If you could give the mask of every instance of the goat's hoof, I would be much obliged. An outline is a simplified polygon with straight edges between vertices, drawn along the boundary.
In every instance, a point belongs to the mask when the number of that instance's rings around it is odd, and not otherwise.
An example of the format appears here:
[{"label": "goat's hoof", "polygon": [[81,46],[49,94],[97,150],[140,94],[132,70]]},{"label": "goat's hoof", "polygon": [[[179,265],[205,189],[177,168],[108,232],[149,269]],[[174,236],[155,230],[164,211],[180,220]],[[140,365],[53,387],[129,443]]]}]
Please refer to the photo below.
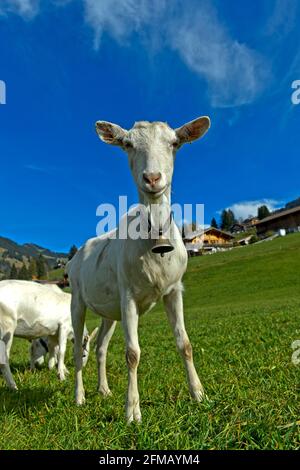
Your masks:
[{"label": "goat's hoof", "polygon": [[112,394],[111,390],[107,387],[100,386],[99,388],[98,386],[98,391],[102,396],[107,397],[112,395]]},{"label": "goat's hoof", "polygon": [[134,415],[134,421],[138,423],[141,423],[142,419],[142,417],[140,413],[136,415]]},{"label": "goat's hoof", "polygon": [[127,423],[128,425],[135,422],[136,423],[141,423],[142,419],[141,414],[136,415],[134,414],[132,415],[131,416],[127,418]]},{"label": "goat's hoof", "polygon": [[10,385],[9,386],[10,390],[14,391],[18,391],[18,388],[16,384],[12,384]]},{"label": "goat's hoof", "polygon": [[60,373],[59,372],[58,377],[60,381],[65,381],[66,379],[65,375],[63,374],[65,373]]},{"label": "goat's hoof", "polygon": [[126,415],[127,415],[127,424],[129,424],[133,422],[140,423],[142,420],[140,408],[138,403],[137,405],[130,406],[128,407]]},{"label": "goat's hoof", "polygon": [[191,395],[194,400],[198,402],[202,402],[206,397],[205,393],[203,389],[199,389],[197,390],[193,390],[191,391]]},{"label": "goat's hoof", "polygon": [[76,397],[76,405],[81,406],[85,404],[85,396],[80,396],[82,397]]}]

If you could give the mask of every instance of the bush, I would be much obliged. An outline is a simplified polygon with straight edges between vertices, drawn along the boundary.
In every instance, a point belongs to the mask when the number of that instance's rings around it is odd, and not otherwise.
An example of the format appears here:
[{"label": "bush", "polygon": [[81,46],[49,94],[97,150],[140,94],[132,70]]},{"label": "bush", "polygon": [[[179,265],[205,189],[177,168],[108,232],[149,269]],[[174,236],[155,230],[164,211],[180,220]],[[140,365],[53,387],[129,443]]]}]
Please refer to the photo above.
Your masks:
[{"label": "bush", "polygon": [[276,233],[274,231],[270,230],[265,233],[265,238],[268,238],[274,235]]},{"label": "bush", "polygon": [[259,241],[259,237],[258,239],[257,235],[252,235],[252,236],[249,241],[250,245],[251,244],[255,243]]}]

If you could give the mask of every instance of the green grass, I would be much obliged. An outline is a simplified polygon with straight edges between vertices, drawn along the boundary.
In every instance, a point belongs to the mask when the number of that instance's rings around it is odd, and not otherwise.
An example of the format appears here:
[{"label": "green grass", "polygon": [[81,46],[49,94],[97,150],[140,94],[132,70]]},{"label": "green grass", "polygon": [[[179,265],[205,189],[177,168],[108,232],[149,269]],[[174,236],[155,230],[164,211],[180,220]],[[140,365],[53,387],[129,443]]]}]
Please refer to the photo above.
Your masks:
[{"label": "green grass", "polygon": [[236,241],[239,240],[243,239],[249,236],[256,235],[256,231],[255,227],[248,229],[247,231],[234,234],[235,239]]},{"label": "green grass", "polygon": [[54,269],[56,270],[49,271],[48,275],[43,278],[44,279],[46,279],[50,281],[58,280],[63,279],[64,273],[64,268],[60,268],[58,269]]},{"label": "green grass", "polygon": [[[185,279],[185,310],[186,324],[194,350],[194,360],[209,400],[199,405],[190,400],[182,365],[174,346],[174,341],[160,304],[141,320],[139,332],[142,353],[139,371],[139,384],[143,421],[141,425],[126,426],[124,416],[124,401],[127,383],[123,337],[119,325],[112,340],[108,357],[108,375],[113,397],[104,399],[96,393],[96,364],[93,353],[84,374],[87,404],[80,408],[74,405],[72,351],[70,346],[66,360],[71,373],[67,383],[59,383],[54,371],[50,373],[45,369],[31,373],[28,369],[28,343],[15,339],[11,360],[19,391],[15,393],[8,391],[0,378],[1,422],[0,449],[270,449],[300,449],[300,368],[291,363],[291,343],[300,337],[300,234],[295,234],[269,242],[235,249],[229,252],[191,259]],[[90,329],[98,324],[98,318],[90,313],[87,321]]]}]

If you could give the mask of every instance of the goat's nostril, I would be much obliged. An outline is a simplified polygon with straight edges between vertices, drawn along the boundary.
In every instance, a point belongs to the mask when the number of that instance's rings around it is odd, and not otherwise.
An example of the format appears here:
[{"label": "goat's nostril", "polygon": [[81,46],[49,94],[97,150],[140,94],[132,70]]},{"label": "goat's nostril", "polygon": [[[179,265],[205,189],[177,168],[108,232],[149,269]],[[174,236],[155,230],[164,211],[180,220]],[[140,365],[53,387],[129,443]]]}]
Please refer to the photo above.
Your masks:
[{"label": "goat's nostril", "polygon": [[154,186],[161,178],[161,174],[160,172],[158,173],[144,173],[143,176],[144,181],[152,186]]}]

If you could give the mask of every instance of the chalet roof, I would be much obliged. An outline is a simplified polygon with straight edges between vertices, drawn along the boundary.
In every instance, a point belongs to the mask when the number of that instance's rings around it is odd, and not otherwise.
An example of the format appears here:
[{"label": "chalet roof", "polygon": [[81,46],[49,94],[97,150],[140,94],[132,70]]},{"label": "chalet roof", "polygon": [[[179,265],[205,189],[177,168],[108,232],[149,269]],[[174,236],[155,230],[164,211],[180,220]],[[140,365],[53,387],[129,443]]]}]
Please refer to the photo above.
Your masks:
[{"label": "chalet roof", "polygon": [[254,225],[257,225],[262,224],[266,222],[284,217],[284,216],[299,212],[300,212],[300,206],[298,206],[291,209],[284,210],[279,212],[277,212],[261,220]]},{"label": "chalet roof", "polygon": [[185,235],[184,239],[187,240],[192,240],[197,237],[212,231],[218,232],[218,233],[223,235],[227,237],[232,239],[235,238],[232,234],[229,233],[219,229],[212,227],[207,227],[209,228],[197,230]]},{"label": "chalet roof", "polygon": [[247,225],[246,223],[242,222],[235,222],[232,226],[232,227],[236,227],[236,226],[245,228]]},{"label": "chalet roof", "polygon": [[244,219],[242,223],[245,224],[247,224],[255,220],[259,220],[258,219],[255,215],[254,217],[251,217]]}]

